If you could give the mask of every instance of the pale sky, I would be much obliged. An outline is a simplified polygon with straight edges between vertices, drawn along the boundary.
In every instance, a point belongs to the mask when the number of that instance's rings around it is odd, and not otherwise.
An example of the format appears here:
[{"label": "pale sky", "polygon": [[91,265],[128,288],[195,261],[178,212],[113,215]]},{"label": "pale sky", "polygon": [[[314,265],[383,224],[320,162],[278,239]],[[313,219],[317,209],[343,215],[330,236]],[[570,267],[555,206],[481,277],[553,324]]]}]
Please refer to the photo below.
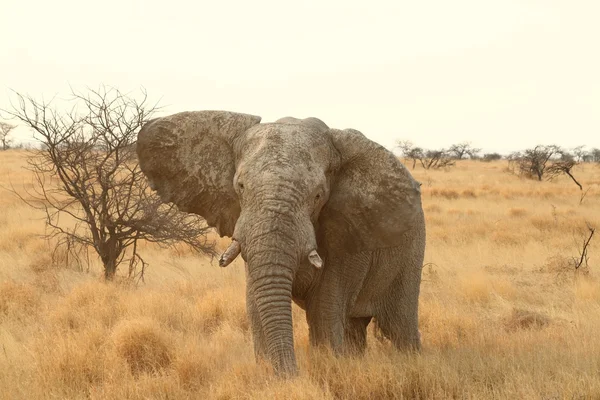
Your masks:
[{"label": "pale sky", "polygon": [[[408,139],[424,148],[438,148],[466,140],[487,151],[509,152],[540,144],[600,147],[600,0],[439,0],[435,1],[371,0],[290,1],[276,0],[222,1],[60,0],[46,1],[2,0],[0,6],[0,108],[9,107],[10,89],[39,98],[69,93],[69,85],[79,88],[104,84],[128,91],[144,86],[152,98],[160,98],[166,114],[189,110],[220,109],[262,115],[264,123],[289,115],[300,118],[316,116],[334,128],[354,128],[390,149],[397,139]],[[18,134],[29,141],[30,134],[20,127]]]}]

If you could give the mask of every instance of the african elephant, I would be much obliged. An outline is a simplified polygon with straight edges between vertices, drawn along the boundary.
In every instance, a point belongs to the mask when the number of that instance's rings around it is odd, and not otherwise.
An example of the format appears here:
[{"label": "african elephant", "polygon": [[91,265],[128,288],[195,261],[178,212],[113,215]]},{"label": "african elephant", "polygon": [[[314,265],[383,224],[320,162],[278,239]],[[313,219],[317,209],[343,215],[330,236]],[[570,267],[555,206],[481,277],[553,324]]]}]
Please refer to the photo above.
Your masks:
[{"label": "african elephant", "polygon": [[137,150],[141,169],[164,202],[174,202],[180,210],[200,215],[223,236],[232,237],[232,243],[219,262],[224,267],[240,253],[245,261],[247,284],[247,309],[253,336],[255,355],[269,359],[278,375],[292,375],[297,372],[292,325],[292,300],[305,310],[311,344],[327,344],[336,352],[362,352],[366,345],[366,327],[374,316],[381,331],[397,348],[419,349],[418,300],[425,245],[425,226],[419,184],[393,154],[354,129],[334,130],[317,118],[298,119],[287,117],[272,123],[260,123],[261,117],[224,111],[200,111],[180,113],[148,121],[139,132]]}]

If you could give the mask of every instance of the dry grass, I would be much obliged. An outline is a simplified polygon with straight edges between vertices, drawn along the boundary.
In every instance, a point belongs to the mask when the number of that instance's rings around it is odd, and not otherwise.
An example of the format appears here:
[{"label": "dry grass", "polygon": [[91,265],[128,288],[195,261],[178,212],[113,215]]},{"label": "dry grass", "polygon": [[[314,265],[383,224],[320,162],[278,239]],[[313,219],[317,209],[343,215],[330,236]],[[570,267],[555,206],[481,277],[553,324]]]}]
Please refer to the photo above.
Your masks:
[{"label": "dry grass", "polygon": [[[324,350],[310,349],[302,310],[293,309],[300,377],[290,381],[275,380],[268,365],[255,363],[244,301],[244,271],[238,260],[226,270],[191,253],[145,247],[151,266],[144,285],[137,287],[101,283],[97,264],[86,274],[51,262],[48,245],[35,236],[43,231],[43,222],[7,192],[0,193],[0,398],[12,399],[126,399],[269,399],[378,399],[382,398],[433,399],[599,398],[600,322],[600,244],[592,242],[589,273],[574,274],[567,261],[577,253],[578,239],[587,222],[600,227],[600,167],[586,166],[575,173],[585,187],[592,187],[581,206],[577,188],[569,181],[545,182],[527,181],[506,173],[504,162],[483,163],[464,161],[448,171],[414,171],[421,182],[428,229],[428,244],[420,309],[424,349],[421,355],[396,353],[386,341],[377,340],[371,329],[369,348],[364,358],[336,358]],[[18,168],[23,165],[23,152],[0,152],[0,184],[28,182],[29,176]],[[221,249],[228,243],[219,241]]]}]

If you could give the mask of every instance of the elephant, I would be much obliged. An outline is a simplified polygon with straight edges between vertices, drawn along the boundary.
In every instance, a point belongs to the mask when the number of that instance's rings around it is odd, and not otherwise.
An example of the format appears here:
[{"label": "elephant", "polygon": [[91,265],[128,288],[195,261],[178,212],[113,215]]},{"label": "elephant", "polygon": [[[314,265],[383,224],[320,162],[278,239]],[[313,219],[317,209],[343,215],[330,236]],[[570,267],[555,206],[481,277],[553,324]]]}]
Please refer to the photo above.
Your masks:
[{"label": "elephant", "polygon": [[225,267],[240,254],[245,262],[246,284],[246,306],[257,360],[266,359],[280,377],[297,375],[292,319],[292,300],[305,311],[311,345],[326,345],[337,354],[361,354],[366,348],[367,326],[374,317],[378,328],[398,349],[420,351],[421,343],[418,322],[418,302],[425,245],[425,227],[420,185],[393,153],[353,129],[333,129],[317,118],[298,119],[288,116],[271,123],[262,123],[259,116],[226,111],[192,111],[154,119],[144,124],[138,135],[137,150],[139,164],[152,189],[157,191],[162,201],[175,204],[181,211],[198,214],[223,237],[231,237],[231,244],[218,262]]}]

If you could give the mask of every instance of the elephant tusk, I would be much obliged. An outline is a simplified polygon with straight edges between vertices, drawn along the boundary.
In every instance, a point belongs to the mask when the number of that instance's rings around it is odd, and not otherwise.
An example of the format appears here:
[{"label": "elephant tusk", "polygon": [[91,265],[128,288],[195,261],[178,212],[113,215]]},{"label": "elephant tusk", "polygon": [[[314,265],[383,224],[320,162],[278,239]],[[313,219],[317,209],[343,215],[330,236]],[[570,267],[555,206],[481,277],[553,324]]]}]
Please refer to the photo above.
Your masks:
[{"label": "elephant tusk", "polygon": [[308,258],[310,262],[314,267],[319,269],[323,267],[323,262],[316,250],[313,250],[309,253]]},{"label": "elephant tusk", "polygon": [[225,267],[229,265],[239,255],[241,251],[241,247],[238,241],[234,239],[226,250],[219,259],[219,267]]}]

